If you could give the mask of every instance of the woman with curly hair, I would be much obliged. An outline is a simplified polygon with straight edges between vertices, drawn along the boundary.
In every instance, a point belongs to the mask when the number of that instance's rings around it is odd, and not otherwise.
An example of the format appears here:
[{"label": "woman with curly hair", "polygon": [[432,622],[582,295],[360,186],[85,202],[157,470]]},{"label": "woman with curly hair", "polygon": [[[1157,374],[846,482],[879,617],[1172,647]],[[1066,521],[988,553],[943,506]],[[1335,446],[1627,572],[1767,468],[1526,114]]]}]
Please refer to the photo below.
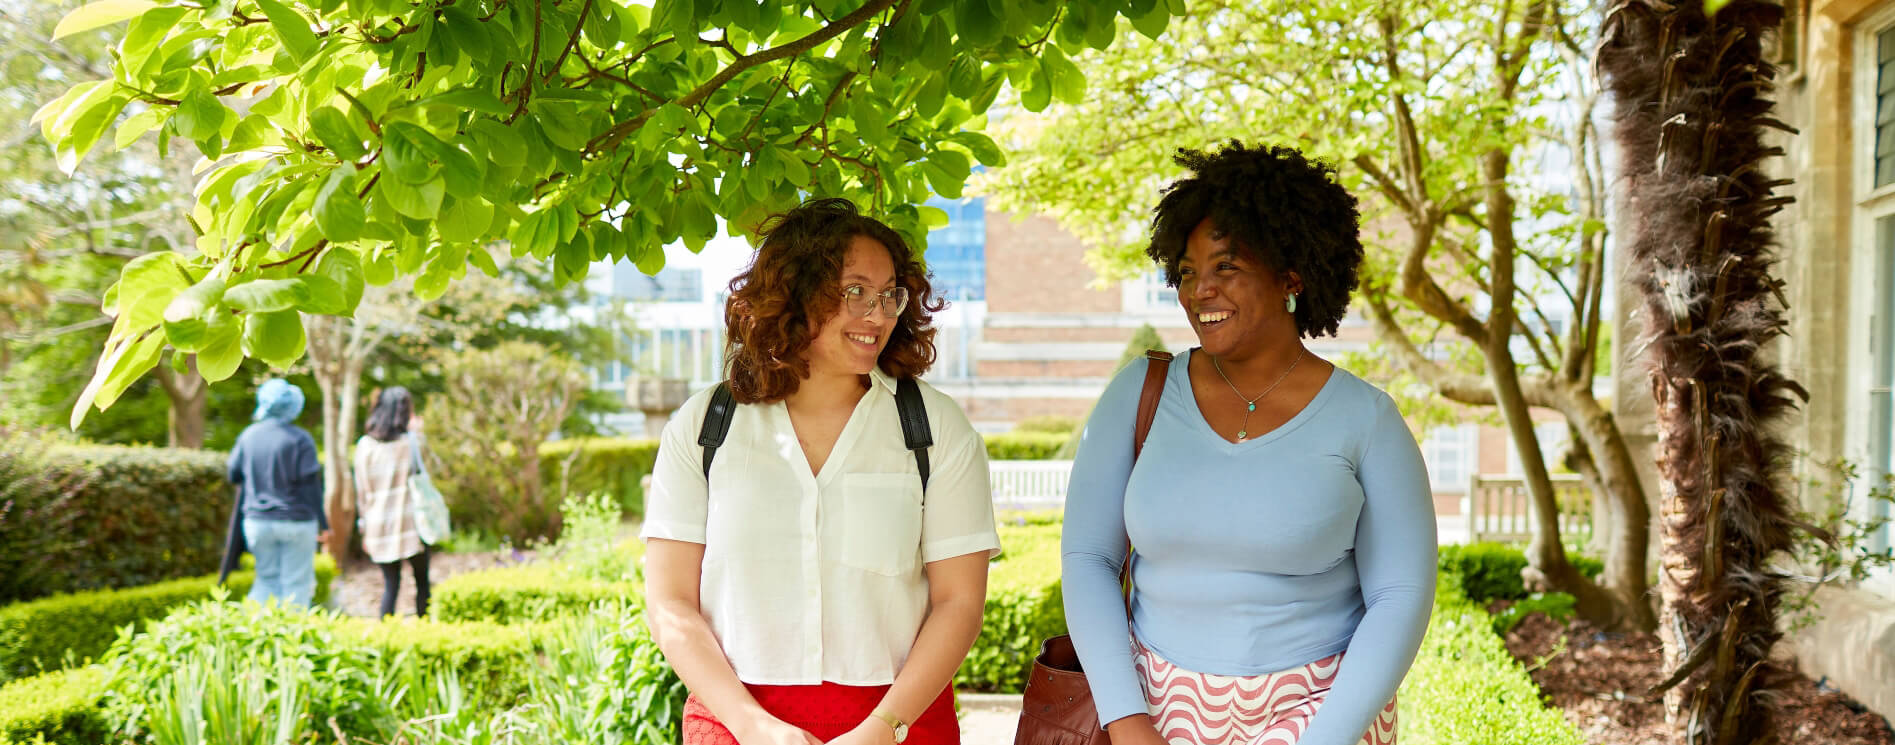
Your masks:
[{"label": "woman with curly hair", "polygon": [[[641,536],[646,540],[647,619],[655,640],[691,692],[683,721],[685,744],[802,745],[812,743],[943,745],[960,741],[949,682],[979,633],[989,558],[999,553],[983,442],[951,398],[916,380],[935,360],[931,314],[942,309],[915,254],[894,231],[839,198],[809,202],[767,222],[752,266],[733,281],[726,311],[730,362],[728,430],[719,446],[700,438],[716,388],[689,398],[662,434]],[[918,387],[933,445],[908,451],[897,390]]]},{"label": "woman with curly hair", "polygon": [[[1200,343],[1174,364],[1161,354],[1129,366],[1110,383],[1083,434],[1070,482],[1062,544],[1065,607],[1076,649],[1113,744],[1337,745],[1394,743],[1395,693],[1418,649],[1433,600],[1436,536],[1428,478],[1416,443],[1389,395],[1308,351],[1302,338],[1337,332],[1362,259],[1355,199],[1334,181],[1334,170],[1285,147],[1253,148],[1235,142],[1213,154],[1182,149],[1175,160],[1194,173],[1168,186],[1154,212],[1148,255],[1162,266]],[[1142,449],[1134,449],[1134,420],[1149,368],[1160,365],[1151,382],[1159,396]],[[1118,577],[1130,561],[1130,602],[1122,598]]]}]

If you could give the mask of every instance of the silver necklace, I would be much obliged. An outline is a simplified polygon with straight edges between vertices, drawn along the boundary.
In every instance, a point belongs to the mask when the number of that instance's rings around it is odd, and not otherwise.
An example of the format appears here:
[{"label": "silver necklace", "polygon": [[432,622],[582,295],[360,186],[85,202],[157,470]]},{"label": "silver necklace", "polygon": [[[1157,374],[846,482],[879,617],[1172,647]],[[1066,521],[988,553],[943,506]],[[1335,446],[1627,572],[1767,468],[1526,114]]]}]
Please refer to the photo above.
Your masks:
[{"label": "silver necklace", "polygon": [[1256,397],[1246,398],[1222,370],[1216,356],[1211,356],[1214,368],[1228,385],[1236,396],[1246,402],[1246,413],[1237,436],[1237,442],[1243,442],[1247,437],[1247,426],[1249,417],[1255,410],[1256,402],[1269,394],[1284,381],[1300,362],[1307,352],[1307,348],[1302,348],[1292,363],[1278,379]]}]

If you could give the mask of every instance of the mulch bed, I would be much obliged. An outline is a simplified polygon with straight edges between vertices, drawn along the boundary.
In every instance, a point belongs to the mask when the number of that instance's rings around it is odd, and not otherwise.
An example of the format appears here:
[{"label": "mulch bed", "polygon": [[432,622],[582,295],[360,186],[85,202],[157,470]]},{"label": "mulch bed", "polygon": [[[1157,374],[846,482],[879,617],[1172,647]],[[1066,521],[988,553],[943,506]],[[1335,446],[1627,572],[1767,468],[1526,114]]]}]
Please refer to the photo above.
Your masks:
[{"label": "mulch bed", "polygon": [[[1662,641],[1653,633],[1606,633],[1582,620],[1562,624],[1537,613],[1528,617],[1506,635],[1506,645],[1514,657],[1530,668],[1545,658],[1544,666],[1530,673],[1540,688],[1593,745],[1670,745],[1663,704],[1644,701],[1644,692],[1662,680]],[[1784,692],[1786,721],[1790,722],[1784,742],[1832,745],[1895,745],[1895,738],[1888,721],[1830,686],[1799,675],[1799,682]],[[1563,637],[1565,649],[1555,652]]]}]

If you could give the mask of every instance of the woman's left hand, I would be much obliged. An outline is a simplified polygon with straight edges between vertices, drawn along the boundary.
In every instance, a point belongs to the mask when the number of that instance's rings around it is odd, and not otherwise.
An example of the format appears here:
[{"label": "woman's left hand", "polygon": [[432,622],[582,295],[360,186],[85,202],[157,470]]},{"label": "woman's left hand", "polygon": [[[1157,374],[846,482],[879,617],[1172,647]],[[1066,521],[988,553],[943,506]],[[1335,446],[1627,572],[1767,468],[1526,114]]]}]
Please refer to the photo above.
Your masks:
[{"label": "woman's left hand", "polygon": [[841,736],[829,741],[829,745],[894,745],[894,733],[892,728],[885,722],[870,717]]}]

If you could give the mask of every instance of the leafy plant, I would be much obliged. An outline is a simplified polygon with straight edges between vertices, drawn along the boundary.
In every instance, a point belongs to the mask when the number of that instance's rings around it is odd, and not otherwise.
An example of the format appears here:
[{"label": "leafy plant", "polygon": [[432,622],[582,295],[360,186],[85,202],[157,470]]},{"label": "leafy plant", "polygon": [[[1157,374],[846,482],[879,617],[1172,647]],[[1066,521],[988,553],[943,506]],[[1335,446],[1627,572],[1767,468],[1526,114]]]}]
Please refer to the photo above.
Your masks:
[{"label": "leafy plant", "polygon": [[[1780,611],[1781,623],[1789,632],[1806,628],[1821,618],[1815,593],[1828,584],[1861,582],[1877,569],[1895,565],[1895,548],[1886,546],[1874,551],[1874,537],[1886,530],[1895,509],[1895,475],[1884,475],[1879,483],[1864,483],[1857,467],[1845,458],[1831,461],[1809,460],[1810,472],[1801,482],[1793,503],[1802,505],[1790,552],[1776,557],[1775,574],[1801,584],[1801,591],[1786,593]],[[1874,505],[1883,505],[1878,515]]]},{"label": "leafy plant", "polygon": [[435,356],[446,382],[446,391],[429,399],[428,410],[433,434],[432,451],[443,462],[439,482],[455,522],[474,525],[521,542],[558,536],[560,519],[544,486],[539,446],[559,428],[588,386],[588,378],[578,362],[558,351],[530,342],[508,341],[489,348],[439,350]]}]

